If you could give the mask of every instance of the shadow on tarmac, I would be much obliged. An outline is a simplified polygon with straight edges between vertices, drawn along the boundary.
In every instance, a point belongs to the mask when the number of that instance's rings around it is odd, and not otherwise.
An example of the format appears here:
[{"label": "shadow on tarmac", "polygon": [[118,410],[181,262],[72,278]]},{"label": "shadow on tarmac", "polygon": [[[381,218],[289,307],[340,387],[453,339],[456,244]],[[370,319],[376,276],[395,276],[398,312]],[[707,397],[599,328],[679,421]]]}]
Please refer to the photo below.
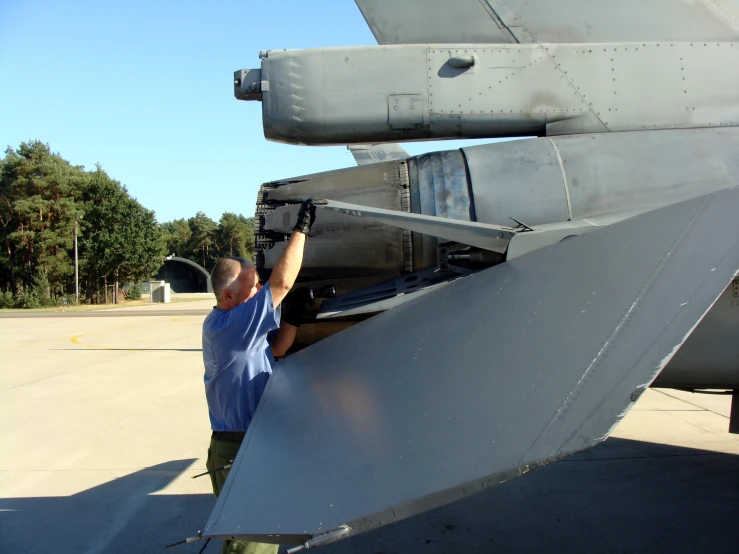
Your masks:
[{"label": "shadow on tarmac", "polygon": [[[165,552],[164,546],[195,534],[203,527],[214,504],[215,497],[206,494],[186,495],[152,494],[161,490],[194,463],[195,458],[171,461],[144,469],[70,496],[56,497],[0,498],[0,552],[5,553],[138,553]],[[167,554],[184,554],[197,553],[202,545],[202,541],[167,550]]]},{"label": "shadow on tarmac", "polygon": [[418,552],[437,554],[454,552],[551,553],[627,553],[736,552],[739,539],[739,456],[708,451],[615,438],[591,449],[463,500],[325,548],[322,554],[368,554]]},{"label": "shadow on tarmac", "polygon": [[[694,449],[613,438],[594,448],[494,488],[424,514],[322,548],[318,554],[377,554],[475,552],[552,552],[556,553],[627,552],[639,553],[712,552],[736,552],[739,539],[739,456]],[[195,461],[190,459],[163,463],[67,497],[40,497],[0,499],[0,552],[16,553],[37,552],[165,553],[164,545],[194,535],[205,523],[216,499],[210,494],[155,495]],[[174,554],[197,553],[203,545],[202,541],[165,551]],[[219,552],[221,542],[213,540],[204,551],[208,554]]]}]

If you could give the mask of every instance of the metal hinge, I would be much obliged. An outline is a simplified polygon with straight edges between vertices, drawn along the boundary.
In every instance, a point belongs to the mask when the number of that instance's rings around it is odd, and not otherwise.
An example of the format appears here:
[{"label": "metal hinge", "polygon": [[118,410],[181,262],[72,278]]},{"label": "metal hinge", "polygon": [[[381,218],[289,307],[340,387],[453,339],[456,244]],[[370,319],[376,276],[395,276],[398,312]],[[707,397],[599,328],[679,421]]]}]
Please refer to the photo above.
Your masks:
[{"label": "metal hinge", "polygon": [[335,529],[325,533],[315,536],[301,545],[287,550],[287,554],[293,554],[301,551],[307,549],[318,547],[340,539],[350,533],[351,529],[348,525],[341,525]]},{"label": "metal hinge", "polygon": [[733,282],[733,296],[735,297],[739,297],[739,278],[735,278]]}]

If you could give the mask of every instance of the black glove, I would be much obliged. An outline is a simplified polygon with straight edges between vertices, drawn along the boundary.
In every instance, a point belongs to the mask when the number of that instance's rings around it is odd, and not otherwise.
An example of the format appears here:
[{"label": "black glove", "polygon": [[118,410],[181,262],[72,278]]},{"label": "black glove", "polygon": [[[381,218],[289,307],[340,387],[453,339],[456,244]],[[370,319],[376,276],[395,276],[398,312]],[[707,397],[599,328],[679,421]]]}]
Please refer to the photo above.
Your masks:
[{"label": "black glove", "polygon": [[308,307],[312,306],[313,302],[309,288],[301,287],[290,292],[283,301],[282,310],[282,321],[294,326],[299,327],[303,321],[305,312]]},{"label": "black glove", "polygon": [[297,220],[294,230],[302,233],[308,235],[315,220],[316,214],[316,208],[312,198],[304,201],[301,205],[298,213]]}]

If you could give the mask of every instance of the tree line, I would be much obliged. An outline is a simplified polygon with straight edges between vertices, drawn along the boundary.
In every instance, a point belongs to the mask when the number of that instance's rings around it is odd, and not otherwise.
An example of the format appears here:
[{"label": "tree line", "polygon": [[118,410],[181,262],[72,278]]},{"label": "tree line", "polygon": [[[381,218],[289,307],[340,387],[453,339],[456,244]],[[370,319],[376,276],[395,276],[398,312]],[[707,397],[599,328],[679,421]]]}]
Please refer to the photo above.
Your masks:
[{"label": "tree line", "polygon": [[0,161],[0,236],[2,250],[0,254],[0,307],[35,307],[60,303],[62,298],[74,298],[74,242],[75,224],[78,229],[78,253],[80,302],[101,303],[107,286],[136,282],[153,277],[162,266],[166,255],[173,254],[193,260],[210,270],[220,255],[252,256],[253,233],[251,220],[235,213],[224,213],[218,224],[201,212],[192,217],[159,224],[153,211],[142,206],[120,182],[110,177],[99,164],[92,171],[73,165],[40,141],[31,141],[16,148],[8,147]]},{"label": "tree line", "polygon": [[198,212],[194,217],[177,219],[169,222],[162,223],[160,227],[163,234],[166,246],[167,254],[187,258],[199,264],[210,271],[219,257],[226,256],[239,256],[252,260],[254,243],[253,220],[240,214],[225,212],[217,223],[202,212]]}]

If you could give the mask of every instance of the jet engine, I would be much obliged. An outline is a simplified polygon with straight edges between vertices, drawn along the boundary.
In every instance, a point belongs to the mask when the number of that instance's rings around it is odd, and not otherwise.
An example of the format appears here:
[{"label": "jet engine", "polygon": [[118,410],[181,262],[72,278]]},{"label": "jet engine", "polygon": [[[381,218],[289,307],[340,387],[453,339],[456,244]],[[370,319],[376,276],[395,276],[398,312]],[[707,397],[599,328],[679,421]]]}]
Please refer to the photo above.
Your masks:
[{"label": "jet engine", "polygon": [[[258,193],[255,221],[257,268],[265,279],[281,254],[295,222],[299,202],[309,198],[327,199],[369,209],[377,208],[408,215],[432,216],[426,221],[456,220],[461,226],[485,224],[517,232],[532,239],[528,250],[542,247],[598,225],[629,217],[662,204],[667,193],[673,203],[703,194],[717,167],[737,166],[735,153],[739,136],[733,128],[644,133],[634,132],[526,139],[439,152],[265,183]],[[302,286],[334,285],[339,297],[324,301],[316,315],[320,320],[361,318],[393,306],[431,288],[501,262],[512,255],[510,248],[485,249],[402,227],[385,225],[374,219],[320,209],[306,248],[300,279]],[[695,153],[682,164],[674,164],[676,150]],[[558,226],[558,232],[537,237],[526,232]],[[314,333],[298,341],[305,345],[325,335]],[[739,169],[726,174],[739,175]]]}]

